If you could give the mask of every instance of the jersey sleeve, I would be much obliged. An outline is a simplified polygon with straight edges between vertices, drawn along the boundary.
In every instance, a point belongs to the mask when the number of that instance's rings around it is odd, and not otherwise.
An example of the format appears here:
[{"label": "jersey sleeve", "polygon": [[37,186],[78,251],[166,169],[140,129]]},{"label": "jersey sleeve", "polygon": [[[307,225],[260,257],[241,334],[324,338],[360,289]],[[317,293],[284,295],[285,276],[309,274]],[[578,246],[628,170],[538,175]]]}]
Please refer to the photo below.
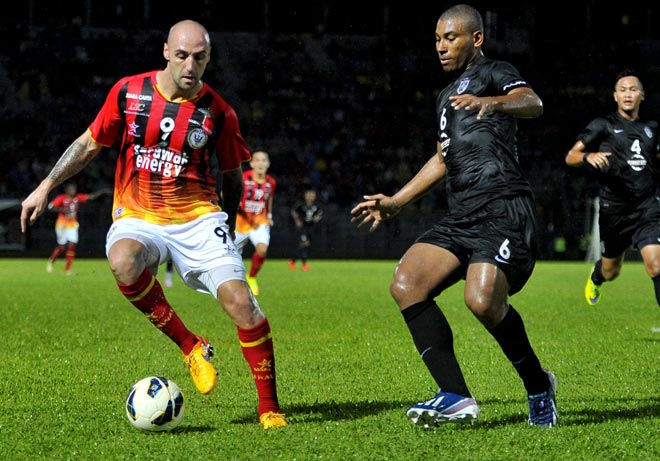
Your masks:
[{"label": "jersey sleeve", "polygon": [[225,120],[220,135],[216,144],[216,154],[218,162],[218,167],[221,172],[229,171],[241,167],[243,163],[250,160],[250,153],[247,144],[240,131],[238,117],[233,109],[227,108],[225,111]]},{"label": "jersey sleeve", "polygon": [[494,86],[503,94],[507,94],[515,88],[530,87],[527,81],[522,78],[518,70],[510,63],[502,61],[497,61],[492,71],[492,75]]},{"label": "jersey sleeve", "polygon": [[48,204],[48,208],[51,209],[61,207],[63,203],[64,196],[62,195],[58,195]]},{"label": "jersey sleeve", "polygon": [[121,110],[119,106],[119,95],[122,88],[124,87],[125,79],[121,79],[110,90],[102,107],[95,119],[89,127],[92,138],[98,143],[104,146],[112,146],[122,130],[124,122],[124,118]]},{"label": "jersey sleeve", "polygon": [[588,148],[597,148],[607,131],[607,121],[603,118],[596,118],[589,123],[582,132],[578,135],[577,140],[581,141]]}]

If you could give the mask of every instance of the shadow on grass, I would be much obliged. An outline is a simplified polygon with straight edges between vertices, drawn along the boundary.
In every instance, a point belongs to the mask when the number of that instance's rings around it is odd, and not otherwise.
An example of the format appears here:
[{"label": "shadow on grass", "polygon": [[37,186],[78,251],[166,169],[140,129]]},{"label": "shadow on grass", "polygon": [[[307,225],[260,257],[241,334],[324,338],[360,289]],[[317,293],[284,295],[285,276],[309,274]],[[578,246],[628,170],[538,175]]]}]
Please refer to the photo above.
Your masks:
[{"label": "shadow on grass", "polygon": [[[615,420],[630,420],[650,418],[660,418],[660,398],[655,398],[633,399],[635,398],[598,400],[581,402],[585,409],[569,413],[572,419],[571,424],[574,425],[595,424]],[[619,405],[620,409],[600,409],[597,407],[615,407]],[[558,410],[561,418],[561,409]]]},{"label": "shadow on grass", "polygon": [[[355,420],[394,410],[402,410],[409,406],[411,402],[391,401],[373,401],[356,402],[352,401],[346,402],[339,402],[333,401],[310,404],[289,405],[282,409],[286,415],[288,420],[298,423],[312,423],[329,421]],[[231,422],[239,424],[254,423],[254,416],[236,419]]]},{"label": "shadow on grass", "polygon": [[[562,412],[562,400],[558,400],[559,426],[577,426],[589,424],[597,424],[615,420],[630,420],[659,417],[660,413],[660,398],[650,398],[646,399],[624,399],[594,400],[572,403],[571,407],[580,406],[584,409]],[[400,410],[403,419],[406,409],[412,401],[384,401],[342,402],[330,401],[322,403],[291,405],[283,409],[289,421],[296,424],[335,421],[357,420],[385,412]],[[474,427],[491,428],[513,425],[527,424],[527,414],[519,412],[502,413],[498,416],[487,415],[489,404],[497,405],[508,404],[518,407],[522,404],[517,400],[502,400],[492,399],[479,402],[483,415],[475,421]],[[233,419],[233,424],[254,424],[255,416]],[[194,427],[188,428],[188,432],[201,432],[216,430],[209,427]],[[458,425],[457,428],[471,428],[470,424]],[[618,405],[627,408],[613,409],[604,409],[608,407],[614,407]]]},{"label": "shadow on grass", "polygon": [[[660,418],[660,398],[655,398],[639,399],[597,399],[585,401],[573,402],[569,405],[574,408],[578,406],[583,408],[570,411],[562,411],[562,399],[558,398],[559,426],[579,426],[591,424],[601,424],[616,420],[634,420],[650,418]],[[511,425],[519,425],[522,421],[527,423],[527,414],[508,414],[493,418],[483,418],[483,411],[488,405],[489,401],[480,401],[479,404],[482,410],[482,417],[476,421],[475,426],[486,428],[494,428]],[[519,402],[490,400],[490,403],[519,405]]]},{"label": "shadow on grass", "polygon": [[[218,431],[218,427],[204,426],[189,426],[183,425],[175,430],[178,433],[206,433]],[[254,419],[252,422],[254,423]]]}]

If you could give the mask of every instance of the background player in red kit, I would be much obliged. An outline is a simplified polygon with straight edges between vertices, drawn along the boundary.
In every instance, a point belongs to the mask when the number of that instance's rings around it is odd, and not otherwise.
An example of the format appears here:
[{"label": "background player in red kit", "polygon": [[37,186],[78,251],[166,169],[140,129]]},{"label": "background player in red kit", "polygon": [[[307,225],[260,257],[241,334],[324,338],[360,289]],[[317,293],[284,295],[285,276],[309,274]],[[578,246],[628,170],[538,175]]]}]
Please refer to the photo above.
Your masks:
[{"label": "background player in red kit", "polygon": [[[257,390],[259,420],[264,430],[288,425],[278,403],[273,343],[269,323],[246,283],[245,268],[233,238],[236,215],[242,192],[242,164],[251,157],[240,130],[236,113],[219,94],[200,80],[212,54],[209,34],[201,24],[185,19],[170,29],[163,51],[167,66],[163,69],[122,78],[111,89],[102,108],[89,128],[68,147],[46,178],[22,203],[21,224],[23,232],[46,208],[48,194],[59,184],[82,170],[105,147],[121,141],[116,167],[112,225],[107,234],[106,252],[111,269],[122,294],[179,347],[197,388],[203,395],[211,392],[217,384],[217,372],[210,360],[214,350],[206,339],[189,331],[167,300],[156,276],[158,266],[171,258],[184,283],[195,290],[214,295],[236,326],[242,352],[251,369]],[[221,208],[211,165],[214,155],[222,176],[221,187],[223,200]]]},{"label": "background player in red kit", "polygon": [[273,206],[273,199],[276,187],[276,180],[266,173],[270,165],[270,158],[268,153],[262,150],[257,150],[252,155],[250,162],[251,169],[243,172],[243,193],[236,221],[236,245],[241,252],[249,240],[255,248],[251,261],[251,267],[246,280],[255,295],[259,295],[259,288],[256,277],[265,261],[270,241],[270,229],[273,224],[272,214]]},{"label": "background player in red kit", "polygon": [[78,217],[79,205],[96,199],[104,194],[111,194],[112,190],[106,189],[100,190],[90,194],[82,193],[77,193],[77,185],[74,183],[68,183],[65,187],[65,192],[56,196],[48,205],[48,210],[58,213],[55,225],[55,229],[57,245],[50,256],[46,268],[47,272],[53,272],[54,264],[59,255],[66,252],[65,257],[65,274],[70,276],[72,264],[75,258],[75,252],[79,239],[79,224]]}]

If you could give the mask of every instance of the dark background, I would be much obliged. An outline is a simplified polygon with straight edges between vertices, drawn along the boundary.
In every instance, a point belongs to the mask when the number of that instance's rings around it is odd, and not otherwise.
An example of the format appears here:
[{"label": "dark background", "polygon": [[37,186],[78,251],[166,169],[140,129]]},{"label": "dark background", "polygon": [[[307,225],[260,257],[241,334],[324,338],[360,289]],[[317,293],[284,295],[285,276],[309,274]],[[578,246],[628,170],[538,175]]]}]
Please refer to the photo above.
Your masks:
[{"label": "dark background", "polygon": [[[211,33],[215,53],[205,77],[237,111],[245,138],[252,148],[262,147],[272,153],[271,174],[277,179],[276,218],[270,257],[289,257],[295,246],[289,210],[307,186],[317,188],[327,215],[315,236],[312,257],[398,258],[421,231],[443,212],[443,190],[435,191],[369,237],[350,223],[349,210],[366,192],[392,193],[407,181],[435,148],[434,96],[446,83],[433,46],[436,20],[449,3],[406,2],[270,1],[213,2],[207,0],[165,9],[156,1],[86,1],[50,2],[33,0],[16,4],[0,18],[0,177],[0,203],[20,200],[43,178],[63,151],[90,123],[112,83],[120,76],[164,67],[162,46],[168,27],[184,17],[201,21]],[[484,16],[486,34],[485,55],[513,62],[543,100],[546,112],[540,119],[519,121],[520,160],[534,189],[538,205],[543,259],[582,259],[586,256],[592,224],[594,181],[587,171],[566,168],[563,159],[581,129],[594,117],[616,110],[611,94],[616,73],[627,66],[637,69],[647,90],[641,116],[657,119],[659,101],[654,88],[660,74],[660,7],[650,2],[622,2],[613,8],[596,1],[521,3],[493,1],[472,3]],[[25,237],[16,231],[17,206],[0,207],[0,250],[14,255],[47,256],[54,244],[54,215],[44,215]],[[82,207],[80,256],[102,256],[105,233],[110,223],[110,198]],[[88,192],[112,183],[113,151],[109,149],[75,179],[81,191]],[[565,252],[554,244],[564,238]]]}]

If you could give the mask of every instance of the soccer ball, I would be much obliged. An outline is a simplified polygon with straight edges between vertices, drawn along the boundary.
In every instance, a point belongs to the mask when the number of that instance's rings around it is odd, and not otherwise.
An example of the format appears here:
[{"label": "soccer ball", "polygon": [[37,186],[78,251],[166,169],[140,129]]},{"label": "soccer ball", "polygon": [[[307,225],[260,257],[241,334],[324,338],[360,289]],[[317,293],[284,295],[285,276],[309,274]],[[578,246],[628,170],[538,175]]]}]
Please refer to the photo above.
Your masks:
[{"label": "soccer ball", "polygon": [[128,394],[126,401],[126,414],[129,421],[135,428],[146,431],[169,431],[180,425],[184,416],[184,396],[177,384],[165,377],[151,376],[140,380],[133,385]]}]

